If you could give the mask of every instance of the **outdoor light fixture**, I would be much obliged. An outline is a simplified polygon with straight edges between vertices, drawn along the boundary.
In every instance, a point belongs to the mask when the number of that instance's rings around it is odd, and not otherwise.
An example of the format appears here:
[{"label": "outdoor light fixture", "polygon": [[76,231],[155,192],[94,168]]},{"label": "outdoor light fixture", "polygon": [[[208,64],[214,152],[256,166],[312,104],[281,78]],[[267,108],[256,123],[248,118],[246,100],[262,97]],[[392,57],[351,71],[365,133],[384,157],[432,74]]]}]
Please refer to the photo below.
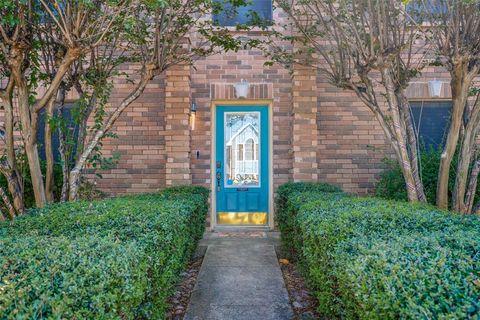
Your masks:
[{"label": "outdoor light fixture", "polygon": [[249,84],[247,80],[243,79],[241,79],[241,81],[235,84],[235,87],[236,97],[240,99],[245,98],[247,98],[249,89]]},{"label": "outdoor light fixture", "polygon": [[442,81],[438,80],[435,79],[428,82],[428,83],[430,94],[433,97],[440,97],[443,83]]},{"label": "outdoor light fixture", "polygon": [[191,109],[191,113],[194,114],[196,113],[197,109],[196,103],[194,102],[192,102]]}]

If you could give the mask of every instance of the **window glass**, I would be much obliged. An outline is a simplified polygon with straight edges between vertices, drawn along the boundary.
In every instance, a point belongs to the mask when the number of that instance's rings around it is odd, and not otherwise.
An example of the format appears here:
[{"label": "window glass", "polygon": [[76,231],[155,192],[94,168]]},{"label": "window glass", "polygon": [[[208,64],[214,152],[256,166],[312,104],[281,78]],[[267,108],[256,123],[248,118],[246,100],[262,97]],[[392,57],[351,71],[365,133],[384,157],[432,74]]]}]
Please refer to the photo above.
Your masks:
[{"label": "window glass", "polygon": [[272,22],[272,0],[250,0],[245,3],[247,5],[235,7],[231,5],[228,1],[213,0],[223,8],[220,13],[213,15],[213,21],[215,25],[220,26],[252,25],[270,25]]},{"label": "window glass", "polygon": [[259,157],[254,158],[255,145],[260,143],[260,112],[225,112],[225,125],[224,129],[225,139],[224,143],[225,147],[225,187],[241,187],[243,186],[256,187],[260,186],[259,165]]},{"label": "window glass", "polygon": [[253,139],[249,139],[246,141],[245,148],[245,160],[254,160],[254,143]]},{"label": "window glass", "polygon": [[406,7],[407,13],[412,17],[414,21],[418,23],[435,21],[443,16],[447,13],[447,5],[445,1],[430,0],[426,1],[422,0],[415,0],[408,3]]},{"label": "window glass", "polygon": [[[78,126],[75,125],[73,119],[73,114],[74,104],[69,104],[65,103],[63,110],[63,115],[65,126],[67,129],[66,133],[66,137],[68,141],[67,145],[70,150],[74,150],[76,146],[78,134]],[[46,115],[45,110],[41,110],[39,117],[39,124],[37,134],[37,142],[39,150],[39,155],[42,160],[46,160],[45,149],[45,135]],[[54,159],[55,162],[60,162],[60,154],[59,150],[60,144],[58,129],[58,126],[60,122],[58,114],[57,113],[52,121],[55,125],[53,126],[52,137],[52,144]]]},{"label": "window glass", "polygon": [[419,142],[421,146],[428,148],[432,147],[437,148],[442,147],[445,141],[451,113],[452,105],[452,101],[420,101],[416,102],[410,102],[412,113],[419,136]]}]

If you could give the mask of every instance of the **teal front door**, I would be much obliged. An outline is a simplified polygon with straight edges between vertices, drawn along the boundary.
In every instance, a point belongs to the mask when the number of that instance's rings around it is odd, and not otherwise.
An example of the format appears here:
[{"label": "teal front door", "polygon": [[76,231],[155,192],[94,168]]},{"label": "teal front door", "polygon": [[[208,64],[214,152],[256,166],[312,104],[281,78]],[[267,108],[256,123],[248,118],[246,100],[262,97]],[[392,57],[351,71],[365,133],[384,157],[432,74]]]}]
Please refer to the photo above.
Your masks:
[{"label": "teal front door", "polygon": [[216,150],[215,173],[216,211],[218,224],[233,225],[264,225],[268,224],[269,198],[269,120],[269,111],[268,106],[216,106]]}]

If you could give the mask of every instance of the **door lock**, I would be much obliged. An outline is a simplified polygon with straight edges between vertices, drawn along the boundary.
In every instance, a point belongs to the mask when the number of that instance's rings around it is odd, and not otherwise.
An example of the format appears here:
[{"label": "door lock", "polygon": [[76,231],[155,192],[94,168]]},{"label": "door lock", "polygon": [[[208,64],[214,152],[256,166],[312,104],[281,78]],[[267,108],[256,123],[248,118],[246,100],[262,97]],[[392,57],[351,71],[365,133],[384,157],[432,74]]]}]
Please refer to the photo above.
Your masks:
[{"label": "door lock", "polygon": [[217,191],[221,191],[220,183],[221,179],[221,173],[219,172],[218,171],[216,175],[217,183]]}]

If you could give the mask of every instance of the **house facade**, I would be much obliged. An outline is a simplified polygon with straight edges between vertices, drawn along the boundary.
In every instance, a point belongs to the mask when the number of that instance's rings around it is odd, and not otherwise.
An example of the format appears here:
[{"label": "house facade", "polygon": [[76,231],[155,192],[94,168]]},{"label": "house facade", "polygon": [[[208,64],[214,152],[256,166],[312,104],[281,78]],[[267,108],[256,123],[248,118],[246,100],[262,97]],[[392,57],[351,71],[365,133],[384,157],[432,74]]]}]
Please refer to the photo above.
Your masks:
[{"label": "house facade", "polygon": [[[126,110],[113,129],[119,138],[104,141],[104,156],[119,154],[119,160],[114,168],[101,171],[102,178],[98,179],[91,175],[99,189],[114,195],[155,191],[164,187],[186,184],[202,185],[211,189],[211,207],[210,226],[231,225],[253,225],[274,226],[273,199],[276,188],[287,181],[324,181],[341,186],[344,190],[364,195],[373,193],[378,176],[384,168],[383,159],[392,155],[382,130],[371,112],[353,93],[332,86],[323,74],[312,68],[296,65],[291,72],[279,65],[265,66],[267,59],[261,51],[253,49],[206,57],[196,62],[194,66],[182,65],[175,66],[151,82],[141,97]],[[445,126],[437,125],[446,120],[450,104],[449,73],[437,67],[429,67],[407,88],[418,123],[426,127],[425,136],[438,140],[444,133]],[[118,102],[129,89],[128,84],[118,84],[113,91],[112,104]],[[232,27],[232,32],[241,37],[264,37],[266,31],[237,32]],[[431,79],[442,82],[440,94],[432,95]],[[277,22],[287,18],[275,9],[271,17]],[[271,1],[262,2],[262,6],[272,10]],[[427,106],[431,112],[422,112]]]}]

